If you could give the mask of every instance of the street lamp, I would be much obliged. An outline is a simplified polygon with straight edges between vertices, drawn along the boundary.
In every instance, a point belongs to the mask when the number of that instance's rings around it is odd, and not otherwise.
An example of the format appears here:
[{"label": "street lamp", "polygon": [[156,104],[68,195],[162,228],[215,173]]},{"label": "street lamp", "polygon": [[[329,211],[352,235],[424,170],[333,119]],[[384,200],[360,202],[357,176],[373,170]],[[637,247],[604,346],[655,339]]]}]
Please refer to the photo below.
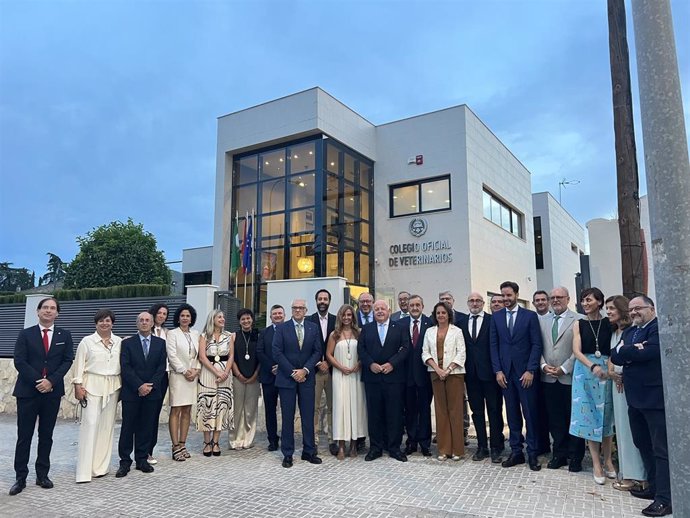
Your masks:
[{"label": "street lamp", "polygon": [[568,180],[564,177],[559,183],[559,204],[562,205],[562,188],[565,188],[566,185],[576,185],[580,183],[580,181],[578,180]]}]

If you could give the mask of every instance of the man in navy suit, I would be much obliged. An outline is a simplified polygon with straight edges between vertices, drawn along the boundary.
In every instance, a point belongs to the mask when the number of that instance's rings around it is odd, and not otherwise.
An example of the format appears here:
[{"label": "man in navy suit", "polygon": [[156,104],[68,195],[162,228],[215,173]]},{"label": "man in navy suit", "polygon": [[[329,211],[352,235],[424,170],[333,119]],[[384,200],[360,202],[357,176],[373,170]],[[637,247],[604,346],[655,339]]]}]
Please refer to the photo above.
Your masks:
[{"label": "man in navy suit", "polygon": [[8,493],[15,496],[25,488],[32,439],[38,418],[38,446],[35,466],[36,476],[36,484],[46,489],[52,488],[53,484],[48,475],[50,467],[50,454],[53,442],[52,437],[61,399],[64,394],[64,377],[70,368],[74,359],[73,342],[70,332],[53,325],[59,313],[59,302],[51,297],[40,301],[37,308],[39,324],[22,330],[16,340],[14,352],[14,364],[19,374],[12,394],[17,400],[17,439],[14,462],[16,481]]},{"label": "man in navy suit", "polygon": [[[465,381],[468,397],[478,441],[478,448],[471,460],[480,461],[490,456],[492,463],[501,463],[501,455],[504,449],[505,438],[503,434],[504,423],[502,406],[502,394],[491,365],[490,342],[491,315],[483,312],[484,302],[483,296],[477,292],[471,292],[468,297],[467,303],[470,314],[462,316],[459,321],[459,326],[463,332],[466,348]],[[488,415],[490,435],[490,443],[487,437],[485,415],[485,407]]]},{"label": "man in navy suit", "polygon": [[315,389],[315,404],[314,419],[315,443],[318,449],[319,422],[321,417],[321,406],[322,396],[325,392],[326,398],[327,418],[328,428],[329,450],[332,455],[336,455],[339,449],[333,440],[332,433],[332,369],[325,358],[327,339],[335,328],[336,316],[328,311],[331,303],[331,293],[325,289],[319,289],[315,295],[317,311],[307,318],[317,325],[321,331],[319,335],[322,355],[316,364]]},{"label": "man in navy suit", "polygon": [[424,457],[432,456],[430,450],[432,433],[431,424],[431,405],[433,394],[430,375],[426,366],[421,360],[425,331],[434,324],[431,319],[423,314],[423,298],[418,295],[410,295],[408,302],[409,316],[401,318],[398,324],[409,331],[411,348],[406,363],[405,425],[407,432],[405,454],[409,455],[417,451],[418,445]]},{"label": "man in navy suit", "polygon": [[313,464],[319,464],[323,461],[317,456],[314,438],[314,404],[316,363],[322,357],[319,338],[320,330],[316,324],[305,319],[306,309],[306,300],[296,299],[291,303],[292,318],[276,328],[272,345],[273,357],[278,366],[275,384],[279,391],[282,417],[281,450],[284,456],[282,466],[289,469],[293,464],[294,442],[294,418],[296,402],[299,406],[303,439],[303,448],[301,458]]},{"label": "man in navy suit", "polygon": [[624,331],[621,344],[611,350],[611,359],[614,364],[623,366],[623,381],[628,408],[628,415],[634,443],[640,452],[647,474],[648,488],[629,491],[633,496],[654,501],[641,512],[647,516],[664,516],[672,513],[668,449],[658,324],[653,300],[645,296],[638,296],[629,301],[629,309],[633,325]]},{"label": "man in navy suit", "polygon": [[257,355],[260,366],[259,377],[262,388],[263,400],[264,405],[267,436],[269,442],[268,451],[277,451],[279,443],[279,437],[277,433],[277,416],[278,390],[275,384],[275,380],[278,367],[277,363],[273,357],[272,344],[276,327],[284,322],[284,308],[280,305],[272,305],[270,312],[271,323],[267,328],[263,330],[259,336],[257,346]]},{"label": "man in navy suit", "polygon": [[519,287],[515,282],[505,281],[500,287],[506,307],[492,316],[490,338],[492,368],[505,397],[510,436],[511,456],[501,464],[504,468],[524,463],[522,427],[524,414],[527,428],[527,451],[530,470],[537,471],[541,469],[538,459],[539,448],[538,439],[539,422],[537,394],[534,378],[538,373],[540,360],[542,353],[542,343],[539,319],[536,313],[517,305]]},{"label": "man in navy suit", "polygon": [[120,464],[115,476],[120,479],[128,474],[132,463],[131,454],[134,449],[135,468],[145,473],[153,472],[154,468],[147,460],[153,435],[158,426],[158,409],[162,396],[163,378],[166,374],[167,357],[165,340],[152,335],[153,317],[149,312],[141,312],[137,318],[137,334],[127,338],[122,342],[120,359],[122,383],[120,398],[122,402],[122,424],[118,447]]},{"label": "man in navy suit", "polygon": [[[381,456],[383,449],[387,449],[390,457],[403,462],[407,462],[407,456],[400,449],[402,438],[403,416],[406,380],[406,361],[410,345],[409,328],[390,320],[390,311],[387,303],[381,299],[374,303],[373,313],[375,321],[364,326],[358,341],[358,354],[362,364],[362,380],[365,384],[369,430],[371,447],[364,461],[371,461]],[[388,445],[383,445],[385,436]]]}]

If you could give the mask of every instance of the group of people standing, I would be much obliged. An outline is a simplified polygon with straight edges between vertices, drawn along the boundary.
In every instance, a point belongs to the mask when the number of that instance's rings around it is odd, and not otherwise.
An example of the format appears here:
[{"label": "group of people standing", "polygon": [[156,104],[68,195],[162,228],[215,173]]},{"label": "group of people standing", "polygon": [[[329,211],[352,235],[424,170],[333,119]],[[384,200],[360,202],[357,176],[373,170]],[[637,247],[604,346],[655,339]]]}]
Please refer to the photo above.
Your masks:
[{"label": "group of people standing", "polygon": [[[569,310],[569,291],[561,287],[533,294],[534,312],[518,304],[519,286],[507,280],[490,300],[491,313],[485,312],[483,295],[473,291],[467,298],[468,313],[455,311],[452,293],[443,291],[427,318],[422,297],[402,291],[398,296],[400,310],[392,314],[387,302],[362,292],[356,308],[347,304],[330,314],[331,295],[325,288],[315,293],[316,312],[308,316],[306,300],[293,299],[289,321],[281,305],[270,307],[270,324],[260,332],[254,328],[254,312],[245,308],[238,312],[239,329],[233,334],[225,330],[225,315],[218,309],[209,314],[201,333],[193,329],[198,315],[193,307],[183,303],[173,315],[173,329],[165,329],[169,308],[160,304],[137,316],[137,334],[123,340],[111,332],[116,317],[111,310],[101,310],[94,316],[95,332],[82,340],[77,349],[73,393],[83,407],[76,480],[81,483],[108,474],[118,400],[122,402],[122,427],[118,447],[120,461],[116,477],[126,477],[133,461],[141,472],[152,472],[159,417],[166,391],[169,395],[169,427],[173,460],[183,462],[191,456],[185,445],[196,403],[196,428],[204,434],[203,456],[220,456],[220,434],[227,429],[230,449],[251,448],[255,437],[259,396],[263,393],[269,451],[281,450],[283,468],[293,466],[295,424],[302,423],[302,460],[319,465],[318,444],[324,393],[329,452],[341,460],[364,450],[367,436],[371,445],[364,459],[371,462],[384,454],[403,462],[416,451],[429,458],[435,440],[438,460],[461,460],[465,454],[465,399],[469,404],[479,444],[471,459],[489,459],[507,468],[527,462],[531,470],[541,470],[539,455],[553,449],[547,468],[581,472],[586,440],[593,460],[593,479],[598,485],[615,478],[614,487],[654,501],[642,514],[659,517],[671,512],[671,502],[658,333],[653,301],[646,296],[607,298],[595,287],[583,291],[580,300],[585,316]],[[52,432],[64,387],[63,379],[74,361],[71,333],[54,326],[60,303],[49,297],[38,304],[39,325],[21,331],[15,347],[15,365],[19,373],[14,393],[18,409],[18,437],[15,458],[16,481],[9,493],[14,496],[25,488],[30,445],[37,418],[39,443],[36,465],[37,484],[47,489],[53,485],[48,477]],[[509,427],[510,454],[504,461],[503,400]],[[613,464],[611,439],[616,430],[619,468]],[[436,436],[432,442],[431,402],[436,418]],[[282,424],[278,435],[277,408],[280,401]]]}]

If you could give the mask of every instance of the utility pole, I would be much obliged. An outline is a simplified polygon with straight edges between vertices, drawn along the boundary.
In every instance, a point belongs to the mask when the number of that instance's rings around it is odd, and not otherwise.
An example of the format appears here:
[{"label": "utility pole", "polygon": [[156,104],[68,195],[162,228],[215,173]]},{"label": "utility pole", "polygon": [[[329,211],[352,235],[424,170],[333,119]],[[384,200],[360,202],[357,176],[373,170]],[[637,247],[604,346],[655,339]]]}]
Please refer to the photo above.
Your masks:
[{"label": "utility pole", "polygon": [[651,232],[661,349],[661,355],[668,439],[671,482],[674,516],[690,517],[690,437],[686,430],[690,420],[690,339],[690,224],[690,167],[671,12],[669,0],[632,0],[646,170],[650,212]]},{"label": "utility pole", "polygon": [[624,0],[608,0],[609,45],[612,87],[617,181],[618,221],[621,251],[622,271],[622,282],[624,295],[630,299],[639,294],[647,293],[643,275],[643,252],[640,225],[638,165],[637,165],[629,65],[629,55],[626,32],[626,17]]}]

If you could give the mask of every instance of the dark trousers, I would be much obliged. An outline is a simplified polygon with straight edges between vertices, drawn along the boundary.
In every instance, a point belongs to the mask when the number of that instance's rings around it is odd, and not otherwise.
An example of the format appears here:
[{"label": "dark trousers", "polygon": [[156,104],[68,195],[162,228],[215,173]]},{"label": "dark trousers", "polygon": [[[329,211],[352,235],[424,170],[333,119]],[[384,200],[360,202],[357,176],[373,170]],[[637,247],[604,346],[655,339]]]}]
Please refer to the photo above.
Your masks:
[{"label": "dark trousers", "polygon": [[149,447],[148,455],[153,456],[153,451],[157,443],[158,435],[158,426],[160,414],[162,410],[163,402],[169,386],[168,373],[166,372],[162,378],[161,389],[162,395],[157,408],[156,413],[156,423],[155,427],[152,432],[151,443]]},{"label": "dark trousers", "polygon": [[370,441],[370,451],[380,453],[385,449],[390,453],[399,452],[402,439],[403,417],[405,393],[405,385],[401,383],[365,383],[366,398]]},{"label": "dark trousers", "polygon": [[277,416],[278,390],[273,383],[268,384],[262,384],[263,404],[264,402],[266,428],[269,444],[277,444],[279,438],[277,432]]},{"label": "dark trousers", "polygon": [[534,383],[537,387],[538,414],[539,418],[538,425],[538,444],[539,454],[548,453],[551,449],[551,444],[549,434],[549,425],[547,415],[546,397],[543,386],[548,384],[542,383],[539,374],[537,373],[534,378]]},{"label": "dark trousers", "polygon": [[301,425],[303,440],[303,449],[301,453],[311,455],[316,454],[316,449],[314,437],[314,421],[315,387],[313,383],[308,385],[304,383],[298,383],[295,388],[279,388],[280,403],[282,416],[281,451],[285,457],[291,457],[295,451],[294,433],[294,418],[296,405],[298,403],[301,417]]},{"label": "dark trousers", "polygon": [[50,454],[53,442],[52,436],[60,404],[61,398],[57,397],[49,397],[41,395],[36,397],[26,398],[17,398],[17,440],[15,452],[14,467],[16,474],[16,479],[26,479],[28,474],[28,465],[32,440],[38,418],[38,440],[37,457],[35,465],[36,478],[43,478],[48,475],[50,467]]},{"label": "dark trousers", "polygon": [[628,413],[633,440],[641,455],[647,474],[647,479],[651,491],[655,492],[655,500],[665,504],[671,504],[671,495],[667,436],[665,416],[665,410],[649,409],[639,409],[629,406]]},{"label": "dark trousers", "polygon": [[[477,436],[479,448],[488,448],[489,444],[492,450],[503,451],[505,439],[503,432],[504,427],[503,412],[503,402],[501,388],[495,380],[483,381],[476,377],[466,375],[465,380],[470,409]],[[487,438],[485,415],[488,415],[490,438],[490,444]]]},{"label": "dark trousers", "polygon": [[128,401],[122,401],[122,421],[121,432],[118,445],[118,451],[121,465],[130,466],[132,462],[131,454],[134,449],[134,458],[137,465],[146,462],[150,451],[150,446],[154,431],[158,428],[158,413],[160,406],[160,401],[156,399],[139,398],[138,400]]},{"label": "dark trousers", "polygon": [[523,388],[519,379],[522,373],[517,374],[512,368],[507,378],[507,388],[503,390],[506,403],[506,411],[510,433],[509,438],[510,447],[513,454],[521,454],[523,449],[523,437],[522,432],[524,416],[527,432],[527,452],[529,456],[535,456],[539,453],[538,434],[538,413],[537,390],[534,384],[527,388]]},{"label": "dark trousers", "polygon": [[572,387],[556,381],[552,383],[542,383],[542,389],[545,397],[546,411],[545,419],[548,424],[548,428],[553,440],[553,457],[564,459],[568,458],[575,461],[582,461],[585,453],[585,440],[569,434],[572,400]]},{"label": "dark trousers", "polygon": [[406,386],[405,409],[405,425],[407,433],[407,445],[414,447],[418,445],[425,449],[429,449],[431,445],[431,437],[432,433],[431,422],[431,404],[433,396],[432,388],[430,384],[426,384],[421,386]]}]

